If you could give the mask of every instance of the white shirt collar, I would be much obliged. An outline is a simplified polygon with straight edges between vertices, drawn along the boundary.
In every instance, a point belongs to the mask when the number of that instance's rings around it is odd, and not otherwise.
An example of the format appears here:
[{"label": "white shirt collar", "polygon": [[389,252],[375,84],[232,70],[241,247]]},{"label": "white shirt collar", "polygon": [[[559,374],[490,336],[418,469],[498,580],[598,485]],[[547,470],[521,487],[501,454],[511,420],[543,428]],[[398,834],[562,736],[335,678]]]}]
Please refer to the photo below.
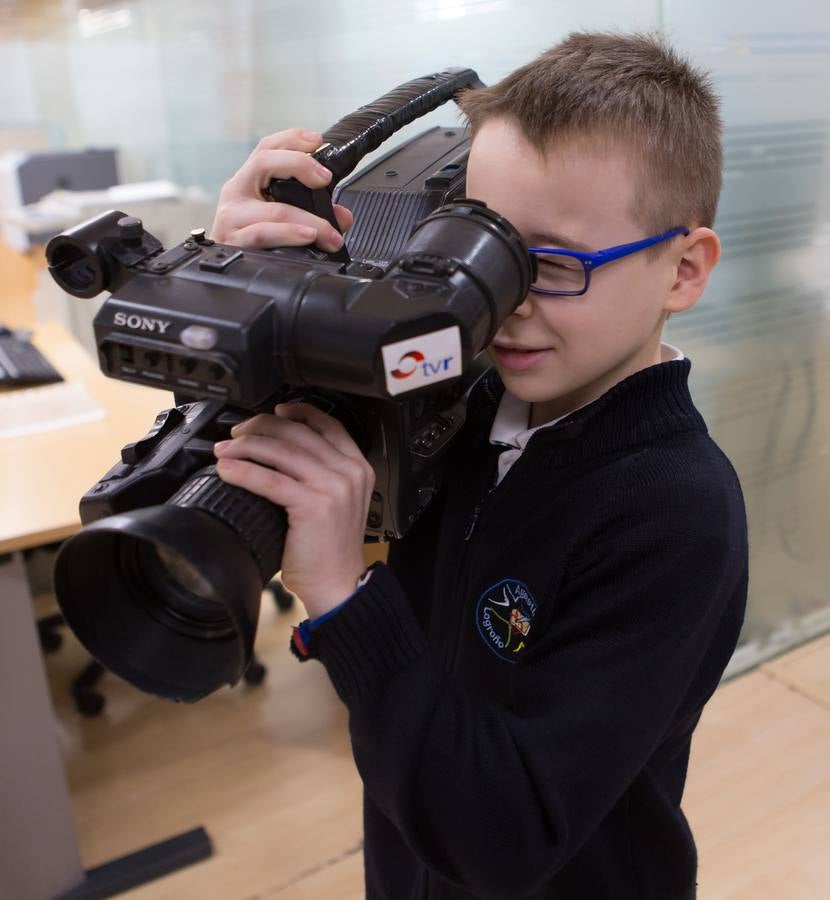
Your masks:
[{"label": "white shirt collar", "polygon": [[[550,427],[588,404],[584,404],[569,411],[563,415],[532,428],[527,427],[530,415],[530,403],[520,399],[505,390],[499,404],[491,429],[489,437],[490,443],[523,450],[533,434],[539,429]],[[661,354],[661,363],[685,359],[682,351],[670,344],[664,342],[660,344]]]}]

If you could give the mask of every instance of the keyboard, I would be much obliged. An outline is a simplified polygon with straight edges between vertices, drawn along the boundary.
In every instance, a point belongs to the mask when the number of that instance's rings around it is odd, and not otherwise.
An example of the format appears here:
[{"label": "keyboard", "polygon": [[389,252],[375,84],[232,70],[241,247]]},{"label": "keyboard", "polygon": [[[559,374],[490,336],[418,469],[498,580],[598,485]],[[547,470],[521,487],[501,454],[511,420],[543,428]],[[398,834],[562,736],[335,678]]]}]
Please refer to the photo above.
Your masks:
[{"label": "keyboard", "polygon": [[0,387],[10,387],[39,385],[63,381],[63,378],[36,347],[27,340],[22,340],[10,334],[0,335]]}]

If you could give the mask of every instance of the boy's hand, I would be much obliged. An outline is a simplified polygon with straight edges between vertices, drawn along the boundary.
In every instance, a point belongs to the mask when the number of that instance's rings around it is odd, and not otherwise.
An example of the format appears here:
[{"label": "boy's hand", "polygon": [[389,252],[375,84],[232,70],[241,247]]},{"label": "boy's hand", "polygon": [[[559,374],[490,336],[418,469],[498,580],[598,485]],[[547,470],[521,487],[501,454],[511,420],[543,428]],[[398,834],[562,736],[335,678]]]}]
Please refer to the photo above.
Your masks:
[{"label": "boy's hand", "polygon": [[[264,192],[272,178],[295,178],[309,188],[322,188],[330,182],[333,173],[308,155],[322,145],[322,134],[295,128],[270,135],[262,139],[247,160],[221,190],[210,237],[215,241],[251,248],[271,248],[279,246],[301,246],[314,243],[323,251],[334,252],[343,245],[343,237],[324,219],[290,205],[266,200]],[[345,231],[352,225],[352,213],[343,206],[334,205],[335,216],[341,229]]]},{"label": "boy's hand", "polygon": [[288,529],[283,550],[281,578],[286,588],[299,596],[313,620],[333,608],[354,593],[357,580],[364,571],[363,540],[371,496],[375,480],[374,471],[341,423],[308,403],[278,404],[273,415],[259,415],[233,428],[231,441],[216,444],[217,472],[224,482],[242,487],[283,507],[287,511]]}]

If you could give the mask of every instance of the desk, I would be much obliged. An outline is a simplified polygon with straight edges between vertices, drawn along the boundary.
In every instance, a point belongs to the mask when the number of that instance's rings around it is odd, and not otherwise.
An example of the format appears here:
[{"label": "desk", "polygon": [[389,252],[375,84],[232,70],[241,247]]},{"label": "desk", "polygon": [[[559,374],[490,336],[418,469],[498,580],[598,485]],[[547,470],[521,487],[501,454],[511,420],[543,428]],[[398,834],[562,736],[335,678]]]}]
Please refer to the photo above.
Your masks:
[{"label": "desk", "polygon": [[35,327],[33,342],[68,381],[81,381],[95,401],[107,412],[106,418],[78,426],[17,438],[0,440],[0,552],[8,552],[62,540],[79,529],[78,506],[80,498],[120,457],[121,447],[129,441],[134,441],[149,429],[159,411],[173,403],[172,394],[151,388],[124,383],[105,377],[86,351],[58,324],[47,323]]},{"label": "desk", "polygon": [[38,270],[45,265],[42,247],[39,252],[35,251],[25,255],[13,250],[0,239],[0,283],[2,287],[0,295],[0,324],[13,328],[29,327],[34,319],[34,304],[32,296],[37,284]]},{"label": "desk", "polygon": [[141,436],[150,426],[159,410],[173,404],[172,394],[116,381],[103,377],[94,361],[64,329],[52,322],[35,326],[33,341],[68,381],[80,381],[108,415],[99,421],[25,437],[0,439],[0,607],[3,616],[0,630],[0,831],[4,837],[0,850],[0,897],[18,900],[47,900],[83,881],[84,873],[77,847],[72,812],[38,640],[21,550],[66,538],[79,529],[78,502],[83,493],[118,460],[122,445]]}]

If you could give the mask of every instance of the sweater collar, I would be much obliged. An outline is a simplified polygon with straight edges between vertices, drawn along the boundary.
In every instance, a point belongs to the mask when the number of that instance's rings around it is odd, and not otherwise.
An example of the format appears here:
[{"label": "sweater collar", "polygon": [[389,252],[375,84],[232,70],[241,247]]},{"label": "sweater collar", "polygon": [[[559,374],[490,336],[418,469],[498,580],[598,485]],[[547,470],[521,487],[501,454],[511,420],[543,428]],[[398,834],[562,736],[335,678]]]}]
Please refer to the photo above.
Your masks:
[{"label": "sweater collar", "polygon": [[[531,436],[527,447],[542,450],[544,464],[557,465],[616,452],[685,431],[706,431],[705,422],[693,403],[688,385],[688,377],[691,366],[690,359],[684,358],[650,366],[631,375],[618,383],[597,399],[566,416],[554,425],[541,428]],[[487,421],[492,422],[505,387],[494,367],[483,379],[483,394],[486,399]]]}]

